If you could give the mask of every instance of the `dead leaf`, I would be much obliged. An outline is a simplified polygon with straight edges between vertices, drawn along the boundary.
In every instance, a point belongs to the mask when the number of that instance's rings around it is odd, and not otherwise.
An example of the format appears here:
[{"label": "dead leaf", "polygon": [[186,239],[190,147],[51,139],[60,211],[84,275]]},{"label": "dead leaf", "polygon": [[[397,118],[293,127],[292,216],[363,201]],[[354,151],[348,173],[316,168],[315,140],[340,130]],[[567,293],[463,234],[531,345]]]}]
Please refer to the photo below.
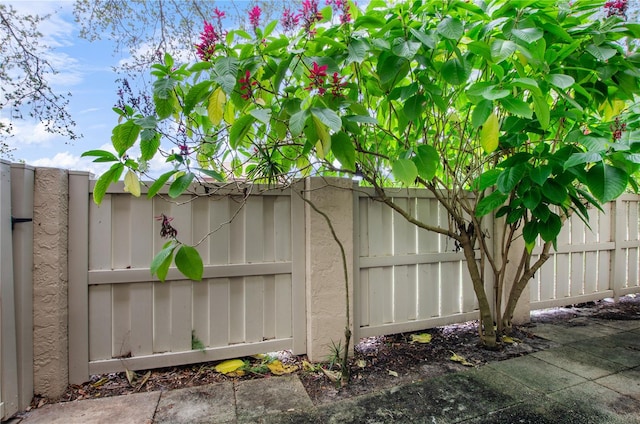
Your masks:
[{"label": "dead leaf", "polygon": [[504,343],[511,344],[515,344],[523,342],[520,339],[514,338],[507,336],[502,336],[502,342]]},{"label": "dead leaf", "polygon": [[230,359],[232,360],[227,360],[220,363],[215,366],[215,371],[225,375],[240,376],[245,374],[241,369],[245,365],[243,361],[239,359]]},{"label": "dead leaf", "polygon": [[97,381],[93,383],[92,384],[93,387],[99,387],[103,385],[110,380],[106,377],[103,377]]},{"label": "dead leaf", "polygon": [[125,373],[126,377],[131,387],[135,387],[134,381],[136,380],[137,376],[137,375],[134,371],[127,369],[126,368]]},{"label": "dead leaf", "polygon": [[136,389],[136,391],[139,391],[149,379],[151,375],[151,371],[147,371],[143,377],[142,378]]},{"label": "dead leaf", "polygon": [[340,372],[335,371],[327,370],[323,368],[320,368],[323,373],[329,378],[329,380],[335,383],[341,379],[341,375]]},{"label": "dead leaf", "polygon": [[283,364],[280,360],[275,360],[268,364],[267,366],[273,375],[282,375],[292,373],[298,370],[298,367],[294,365],[287,365]]},{"label": "dead leaf", "polygon": [[421,334],[412,334],[411,337],[411,342],[424,343],[430,343],[432,339],[432,335],[427,333],[423,333]]},{"label": "dead leaf", "polygon": [[317,367],[310,363],[309,361],[303,360],[302,363],[302,367],[304,371],[310,371],[314,372],[317,371]]},{"label": "dead leaf", "polygon": [[390,370],[388,370],[388,374],[395,377],[399,377],[398,373],[394,371]]},{"label": "dead leaf", "polygon": [[451,350],[452,355],[450,358],[451,361],[458,362],[462,364],[463,366],[467,366],[469,367],[473,366],[473,364],[469,362],[463,357],[459,355],[452,351]]},{"label": "dead leaf", "polygon": [[360,368],[365,368],[366,366],[366,360],[362,359],[358,359],[356,362],[356,365]]}]

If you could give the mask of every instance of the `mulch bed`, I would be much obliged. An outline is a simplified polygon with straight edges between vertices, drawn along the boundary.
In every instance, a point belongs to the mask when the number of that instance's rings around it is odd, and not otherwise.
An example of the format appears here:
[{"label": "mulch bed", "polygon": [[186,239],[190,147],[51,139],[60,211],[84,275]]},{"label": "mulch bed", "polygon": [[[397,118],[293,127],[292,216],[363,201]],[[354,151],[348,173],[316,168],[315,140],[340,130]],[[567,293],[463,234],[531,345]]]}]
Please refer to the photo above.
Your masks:
[{"label": "mulch bed", "polygon": [[[477,323],[474,321],[426,330],[416,333],[405,333],[364,339],[360,341],[350,362],[351,380],[348,385],[340,386],[320,370],[320,366],[327,368],[327,364],[317,364],[310,368],[304,356],[293,356],[285,352],[274,354],[285,364],[298,366],[298,375],[313,402],[317,404],[373,392],[401,384],[427,379],[473,367],[524,355],[551,347],[553,343],[533,335],[529,330],[537,323],[553,323],[567,326],[584,324],[584,317],[606,320],[627,320],[640,319],[640,296],[626,296],[616,303],[609,300],[533,312],[531,324],[515,328],[512,338],[513,343],[503,343],[498,351],[485,349],[479,343]],[[91,376],[91,380],[81,385],[71,385],[62,397],[54,401],[69,401],[161,390],[170,390],[227,381],[231,379],[276,378],[272,376],[265,366],[264,358],[243,358],[251,368],[242,376],[229,377],[213,370],[218,361],[144,371],[137,371],[131,384],[125,372]],[[431,334],[431,341],[427,343],[412,341],[412,334]],[[39,407],[54,400],[36,397],[31,407]],[[464,366],[460,361],[464,357]],[[338,369],[334,364],[333,371]]]}]

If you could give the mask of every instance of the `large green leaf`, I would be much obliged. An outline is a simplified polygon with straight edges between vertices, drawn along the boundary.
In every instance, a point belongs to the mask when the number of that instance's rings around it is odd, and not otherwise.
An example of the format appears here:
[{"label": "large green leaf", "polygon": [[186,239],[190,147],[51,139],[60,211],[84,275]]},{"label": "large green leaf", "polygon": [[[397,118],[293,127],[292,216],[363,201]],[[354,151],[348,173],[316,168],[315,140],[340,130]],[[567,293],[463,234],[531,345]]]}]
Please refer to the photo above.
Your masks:
[{"label": "large green leaf", "polygon": [[539,222],[537,226],[539,232],[542,239],[546,242],[551,242],[555,240],[560,232],[562,228],[562,222],[559,216],[551,212],[546,222]]},{"label": "large green leaf", "polygon": [[482,174],[473,182],[472,187],[477,190],[481,191],[486,189],[496,184],[498,178],[502,172],[502,170],[495,168],[493,168],[486,171]]},{"label": "large green leaf", "polygon": [[530,172],[530,179],[540,186],[544,185],[544,184],[551,174],[553,169],[551,165],[545,164],[533,168]]},{"label": "large green leaf", "polygon": [[368,45],[365,41],[358,39],[353,39],[349,45],[347,49],[348,55],[346,62],[347,65],[354,62],[357,63],[361,63],[366,57],[368,49]]},{"label": "large green leaf", "polygon": [[536,243],[535,242],[538,235],[538,221],[529,221],[524,225],[523,230],[523,237],[526,244]]},{"label": "large green leaf", "polygon": [[413,59],[419,49],[421,45],[420,43],[402,38],[398,38],[393,41],[392,51],[396,56],[402,57],[409,60]]},{"label": "large green leaf", "polygon": [[193,247],[185,245],[182,245],[177,251],[175,255],[175,262],[176,266],[181,273],[191,280],[200,281],[202,280],[203,270],[203,261],[198,251]]},{"label": "large green leaf", "polygon": [[430,181],[435,176],[440,158],[438,151],[432,146],[428,145],[419,145],[416,150],[416,154],[413,159],[418,171],[418,175],[425,180]]},{"label": "large green leaf", "polygon": [[344,169],[350,170],[356,172],[356,156],[355,147],[348,135],[344,132],[341,131],[337,133],[334,133],[331,138],[331,150]]},{"label": "large green leaf", "polygon": [[182,194],[189,186],[193,180],[196,174],[189,172],[182,175],[174,180],[169,189],[169,196],[172,198],[176,198]]},{"label": "large green leaf", "polygon": [[542,187],[542,193],[551,203],[559,205],[563,205],[567,199],[568,196],[566,187],[562,185],[553,179],[547,179]]},{"label": "large green leaf", "polygon": [[489,100],[482,100],[474,107],[472,115],[472,124],[474,128],[478,128],[486,122],[490,115],[493,110],[493,102]]},{"label": "large green leaf", "polygon": [[538,207],[542,199],[542,196],[538,187],[535,186],[530,189],[526,191],[522,197],[523,203],[526,208],[530,210],[533,210]]},{"label": "large green leaf", "polygon": [[250,131],[252,126],[255,121],[254,116],[250,114],[246,114],[235,121],[231,127],[229,134],[229,143],[231,148],[235,150],[240,146]]},{"label": "large green leaf", "polygon": [[513,190],[523,177],[527,168],[523,164],[505,168],[496,181],[498,190],[504,193],[509,193]]},{"label": "large green leaf", "polygon": [[418,94],[408,98],[405,102],[403,110],[406,116],[409,120],[413,120],[417,118],[425,111],[426,107],[426,97],[422,94]]},{"label": "large green leaf", "polygon": [[592,152],[585,152],[583,153],[575,153],[570,156],[564,164],[564,168],[565,170],[574,166],[587,163],[593,163],[602,161],[602,157],[600,153]]},{"label": "large green leaf", "polygon": [[166,183],[170,178],[179,171],[174,169],[163,174],[159,177],[157,179],[151,186],[148,191],[147,196],[149,198],[153,197]]},{"label": "large green leaf", "polygon": [[511,31],[512,35],[518,39],[527,43],[532,43],[542,38],[545,33],[541,30],[534,27],[522,27],[520,28],[513,28]]},{"label": "large green leaf", "polygon": [[408,159],[398,159],[392,163],[392,171],[394,176],[396,180],[401,181],[404,185],[409,186],[413,186],[418,175],[418,170],[414,162]]},{"label": "large green leaf", "polygon": [[600,61],[605,62],[615,56],[617,52],[615,49],[598,45],[592,44],[585,47],[586,51],[588,52]]},{"label": "large green leaf", "polygon": [[146,129],[141,132],[140,139],[140,144],[141,158],[147,161],[151,160],[157,152],[161,144],[160,139],[160,134],[153,130]]},{"label": "large green leaf", "polygon": [[590,191],[600,202],[605,203],[615,199],[625,191],[629,180],[629,175],[622,169],[608,165],[600,161],[587,172],[587,185]]},{"label": "large green leaf", "polygon": [[490,45],[491,51],[491,57],[495,63],[499,63],[510,57],[517,50],[517,45],[513,41],[501,39],[497,39]]},{"label": "large green leaf", "polygon": [[507,200],[509,196],[499,191],[496,191],[481,199],[478,203],[476,209],[476,216],[479,217],[485,216],[504,204]]},{"label": "large green leaf", "polygon": [[575,82],[574,78],[568,75],[560,74],[551,74],[547,76],[547,80],[553,85],[559,88],[564,90],[572,86]]},{"label": "large green leaf", "polygon": [[463,24],[460,20],[450,17],[446,17],[438,24],[437,28],[437,32],[444,37],[453,40],[458,40],[462,37],[464,29]]},{"label": "large green leaf", "polygon": [[530,107],[529,104],[519,99],[510,96],[500,99],[499,101],[506,110],[511,114],[529,119],[531,119],[533,115],[533,112]]},{"label": "large green leaf", "polygon": [[150,267],[150,271],[152,276],[157,275],[158,279],[163,282],[166,280],[167,273],[172,261],[174,251],[177,245],[172,241],[165,243],[162,250],[153,258]]},{"label": "large green leaf", "polygon": [[197,84],[190,88],[185,97],[184,101],[183,110],[184,115],[189,115],[196,105],[204,100],[208,97],[210,93],[211,81],[206,80]]},{"label": "large green leaf", "polygon": [[93,191],[93,196],[94,202],[99,206],[109,186],[114,182],[118,181],[124,169],[124,164],[119,162],[112,165],[109,170],[102,174],[98,179],[95,184]]},{"label": "large green leaf", "polygon": [[545,98],[541,95],[533,94],[533,100],[534,110],[537,119],[542,129],[545,130],[549,127],[550,121],[550,111],[549,106]]},{"label": "large green leaf", "polygon": [[332,109],[324,108],[323,109],[314,107],[315,108],[311,108],[311,114],[315,117],[319,119],[323,124],[335,132],[341,131],[342,123],[340,116],[334,111]]},{"label": "large green leaf", "polygon": [[130,148],[133,146],[139,135],[141,130],[141,126],[137,124],[132,120],[129,120],[116,126],[112,131],[112,138],[111,136],[112,143],[117,152],[120,157]]},{"label": "large green leaf", "polygon": [[470,74],[470,70],[465,62],[457,57],[454,57],[443,64],[441,70],[442,76],[445,80],[447,82],[453,85],[460,85],[465,83],[468,79]]},{"label": "large green leaf", "polygon": [[331,137],[329,133],[329,129],[327,127],[317,116],[313,115],[312,120],[314,132],[316,139],[310,139],[309,141],[316,146],[316,154],[320,159],[324,159],[329,152],[331,148]]},{"label": "large green leaf", "polygon": [[303,132],[309,113],[307,110],[300,110],[292,115],[289,121],[289,130],[293,136],[298,136]]}]

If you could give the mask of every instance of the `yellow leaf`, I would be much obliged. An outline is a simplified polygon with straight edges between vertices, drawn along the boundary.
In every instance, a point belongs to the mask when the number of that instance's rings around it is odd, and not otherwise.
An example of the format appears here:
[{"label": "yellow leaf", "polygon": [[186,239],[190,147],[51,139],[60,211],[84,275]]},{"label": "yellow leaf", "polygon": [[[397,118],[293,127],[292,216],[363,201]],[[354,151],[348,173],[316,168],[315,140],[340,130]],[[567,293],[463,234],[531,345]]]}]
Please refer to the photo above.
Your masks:
[{"label": "yellow leaf", "polygon": [[319,159],[324,159],[329,152],[331,148],[331,137],[329,133],[329,130],[326,125],[319,120],[316,116],[313,116],[313,121],[316,132],[318,139],[316,143],[316,152]]},{"label": "yellow leaf", "polygon": [[97,381],[93,383],[92,384],[93,387],[99,387],[103,385],[110,380],[106,377],[103,377]]},{"label": "yellow leaf", "polygon": [[304,360],[303,360],[302,364],[303,370],[308,371],[313,371],[313,372],[317,371],[317,370],[316,366],[315,366],[308,361]]},{"label": "yellow leaf", "polygon": [[356,365],[360,368],[365,368],[366,366],[366,361],[362,359],[359,359],[356,361]]},{"label": "yellow leaf", "polygon": [[341,379],[341,375],[339,372],[335,371],[327,370],[323,368],[321,368],[321,370],[329,379],[331,381],[335,383]]},{"label": "yellow leaf", "polygon": [[282,375],[291,373],[297,371],[298,367],[294,365],[284,365],[280,360],[276,360],[266,365],[273,375]]},{"label": "yellow leaf", "polygon": [[235,109],[232,102],[227,102],[224,109],[224,113],[223,117],[225,122],[230,125],[234,124],[235,118]]},{"label": "yellow leaf", "polygon": [[480,143],[483,149],[486,153],[490,153],[494,151],[498,148],[499,141],[499,136],[500,124],[497,115],[493,112],[487,119],[483,125],[481,130],[480,137]]},{"label": "yellow leaf", "polygon": [[262,98],[259,97],[255,99],[255,103],[261,106],[265,106],[266,104],[265,100]]},{"label": "yellow leaf", "polygon": [[604,121],[610,121],[617,116],[624,110],[626,105],[624,101],[620,100],[616,100],[611,103],[610,101],[604,101]]},{"label": "yellow leaf", "polygon": [[454,352],[450,352],[452,353],[452,356],[450,358],[451,361],[458,362],[462,364],[464,366],[473,366],[473,364],[469,362],[463,357],[459,355]]},{"label": "yellow leaf", "polygon": [[388,370],[388,374],[392,376],[397,377],[399,376],[397,372],[390,370]]},{"label": "yellow leaf", "polygon": [[502,342],[504,343],[511,344],[515,344],[521,342],[521,340],[507,336],[502,336]]},{"label": "yellow leaf", "polygon": [[140,183],[136,173],[129,169],[125,176],[124,181],[124,191],[130,193],[136,197],[140,197],[141,192]]},{"label": "yellow leaf", "polygon": [[243,375],[237,373],[244,365],[243,361],[239,359],[233,359],[231,360],[227,360],[220,363],[216,365],[214,369],[218,372],[226,375],[231,373],[235,373],[235,375]]},{"label": "yellow leaf", "polygon": [[427,333],[424,333],[420,334],[415,334],[411,335],[411,340],[412,342],[425,343],[430,343],[432,339],[432,335]]},{"label": "yellow leaf", "polygon": [[226,95],[219,86],[211,95],[209,98],[208,106],[207,108],[208,116],[213,125],[219,125],[223,117],[225,110],[226,99]]}]

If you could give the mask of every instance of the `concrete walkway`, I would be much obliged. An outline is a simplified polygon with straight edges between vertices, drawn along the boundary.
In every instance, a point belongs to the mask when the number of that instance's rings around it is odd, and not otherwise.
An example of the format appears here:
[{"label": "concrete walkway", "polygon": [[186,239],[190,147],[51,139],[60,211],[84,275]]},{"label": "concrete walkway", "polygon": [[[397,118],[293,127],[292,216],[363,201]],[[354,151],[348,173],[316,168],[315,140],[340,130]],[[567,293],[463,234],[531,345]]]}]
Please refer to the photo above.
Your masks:
[{"label": "concrete walkway", "polygon": [[443,423],[581,423],[640,423],[640,321],[609,321],[580,318],[571,323],[576,326],[540,324],[531,329],[533,333],[558,343],[558,347],[478,368],[325,405],[313,406],[297,376],[292,376],[223,383],[164,392],[155,392],[49,405],[32,411],[22,420],[14,419],[15,423],[27,424],[158,423]]}]

